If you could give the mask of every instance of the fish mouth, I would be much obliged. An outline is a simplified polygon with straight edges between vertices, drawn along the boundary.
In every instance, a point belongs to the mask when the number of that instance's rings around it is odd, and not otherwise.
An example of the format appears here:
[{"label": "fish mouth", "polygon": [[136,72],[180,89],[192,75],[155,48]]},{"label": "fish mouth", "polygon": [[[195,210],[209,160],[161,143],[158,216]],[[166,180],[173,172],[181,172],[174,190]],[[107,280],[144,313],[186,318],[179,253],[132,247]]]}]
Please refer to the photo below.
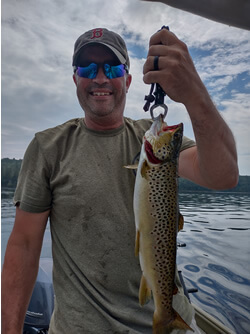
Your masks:
[{"label": "fish mouth", "polygon": [[154,155],[152,146],[149,141],[146,140],[145,143],[145,151],[148,159],[150,163],[155,164],[159,164],[163,162],[160,160]]},{"label": "fish mouth", "polygon": [[158,117],[153,123],[150,130],[151,130],[152,133],[156,138],[162,135],[167,132],[171,133],[172,132],[176,130],[178,128],[183,127],[183,123],[181,123],[174,125],[167,125],[167,124],[162,117]]},{"label": "fish mouth", "polygon": [[161,131],[166,132],[170,132],[170,133],[174,131],[178,128],[183,127],[183,125],[181,122],[180,124],[169,126],[165,124],[162,128]]}]

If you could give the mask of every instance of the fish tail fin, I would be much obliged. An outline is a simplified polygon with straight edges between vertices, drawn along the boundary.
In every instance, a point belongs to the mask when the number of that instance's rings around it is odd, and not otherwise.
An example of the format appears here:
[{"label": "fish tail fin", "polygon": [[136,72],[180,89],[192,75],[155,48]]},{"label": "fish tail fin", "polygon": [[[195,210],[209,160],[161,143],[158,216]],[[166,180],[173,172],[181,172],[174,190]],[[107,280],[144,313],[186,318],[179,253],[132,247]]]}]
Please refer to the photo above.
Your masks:
[{"label": "fish tail fin", "polygon": [[153,318],[153,334],[170,334],[174,329],[178,329],[189,330],[193,331],[193,330],[181,317],[174,309],[173,312],[174,316],[171,320],[167,319],[164,315],[158,315],[155,311]]}]

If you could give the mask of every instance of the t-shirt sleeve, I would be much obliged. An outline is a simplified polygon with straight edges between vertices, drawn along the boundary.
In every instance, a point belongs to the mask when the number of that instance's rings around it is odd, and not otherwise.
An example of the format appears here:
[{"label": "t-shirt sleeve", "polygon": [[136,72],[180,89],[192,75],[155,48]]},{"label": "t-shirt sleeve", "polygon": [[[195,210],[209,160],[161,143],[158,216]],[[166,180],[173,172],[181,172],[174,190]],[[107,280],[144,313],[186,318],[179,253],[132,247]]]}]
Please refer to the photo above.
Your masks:
[{"label": "t-shirt sleeve", "polygon": [[183,136],[182,145],[180,151],[182,151],[186,149],[190,148],[194,146],[196,146],[196,144],[194,140],[187,138],[189,137]]},{"label": "t-shirt sleeve", "polygon": [[37,140],[36,136],[31,142],[26,150],[20,171],[17,184],[16,190],[14,196],[14,204],[19,206],[22,210],[33,213],[38,213],[46,211],[51,208],[52,198],[49,181],[50,179],[50,174],[48,165]]}]

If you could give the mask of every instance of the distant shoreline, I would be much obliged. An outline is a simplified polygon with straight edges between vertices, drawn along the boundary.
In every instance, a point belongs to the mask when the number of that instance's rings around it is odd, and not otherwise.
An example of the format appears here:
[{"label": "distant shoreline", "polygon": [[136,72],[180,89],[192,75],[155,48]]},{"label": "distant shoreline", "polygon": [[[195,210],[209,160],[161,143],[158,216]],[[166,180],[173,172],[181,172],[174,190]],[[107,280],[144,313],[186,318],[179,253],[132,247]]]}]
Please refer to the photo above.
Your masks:
[{"label": "distant shoreline", "polygon": [[[188,192],[189,193],[196,193],[198,192],[203,193],[207,192],[208,193],[246,193],[246,194],[250,193],[250,176],[240,176],[238,184],[235,188],[221,191],[213,190],[200,186],[188,180],[180,178],[179,181],[179,192],[182,193]],[[16,187],[19,172],[21,167],[22,159],[15,160],[17,159],[2,158],[1,161],[1,188],[10,188],[15,189]]]}]

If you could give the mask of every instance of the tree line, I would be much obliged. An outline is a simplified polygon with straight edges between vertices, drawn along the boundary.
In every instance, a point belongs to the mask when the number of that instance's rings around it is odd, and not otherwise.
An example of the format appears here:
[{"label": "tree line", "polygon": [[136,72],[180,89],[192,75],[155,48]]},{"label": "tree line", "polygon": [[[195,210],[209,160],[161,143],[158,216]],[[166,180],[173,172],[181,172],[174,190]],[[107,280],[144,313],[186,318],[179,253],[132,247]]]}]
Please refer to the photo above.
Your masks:
[{"label": "tree line", "polygon": [[1,187],[15,188],[16,187],[18,175],[21,167],[22,160],[21,159],[17,160],[15,159],[3,158],[5,159],[1,159]]},{"label": "tree line", "polygon": [[[17,184],[17,180],[21,165],[22,161],[21,159],[17,160],[15,159],[3,158],[1,161],[1,187],[15,188]],[[199,186],[188,180],[180,178],[179,181],[179,192],[212,192],[212,190]],[[234,189],[225,190],[228,192],[250,192],[250,176],[240,176],[238,185]]]}]

